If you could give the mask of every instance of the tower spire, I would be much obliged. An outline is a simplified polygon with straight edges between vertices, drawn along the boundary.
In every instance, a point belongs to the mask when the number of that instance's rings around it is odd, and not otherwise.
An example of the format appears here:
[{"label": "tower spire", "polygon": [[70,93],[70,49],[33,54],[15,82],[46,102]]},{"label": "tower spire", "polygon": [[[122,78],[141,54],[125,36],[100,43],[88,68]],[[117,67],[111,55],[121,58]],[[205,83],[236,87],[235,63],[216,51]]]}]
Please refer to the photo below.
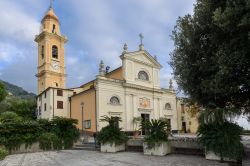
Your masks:
[{"label": "tower spire", "polygon": [[50,0],[50,7],[48,8],[53,8],[53,0]]}]

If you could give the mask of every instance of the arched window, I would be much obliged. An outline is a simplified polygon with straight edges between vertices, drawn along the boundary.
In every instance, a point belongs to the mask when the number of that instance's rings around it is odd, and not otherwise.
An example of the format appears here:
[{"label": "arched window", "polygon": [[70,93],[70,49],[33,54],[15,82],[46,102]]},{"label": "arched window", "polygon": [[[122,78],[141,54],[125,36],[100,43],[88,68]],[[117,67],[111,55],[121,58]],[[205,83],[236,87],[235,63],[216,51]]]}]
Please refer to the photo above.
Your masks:
[{"label": "arched window", "polygon": [[56,82],[54,82],[54,86],[57,87],[58,87],[58,83]]},{"label": "arched window", "polygon": [[53,24],[52,33],[56,33],[56,26],[57,25]]},{"label": "arched window", "polygon": [[52,48],[52,57],[56,59],[58,59],[58,47],[55,45],[53,45]]},{"label": "arched window", "polygon": [[43,60],[44,58],[44,54],[45,50],[44,52],[44,46],[42,44],[41,51],[41,56]]},{"label": "arched window", "polygon": [[112,98],[111,96],[110,103],[110,104],[115,105],[119,105],[120,103],[119,99],[117,98],[119,97],[114,96]]},{"label": "arched window", "polygon": [[140,71],[138,74],[138,79],[143,80],[144,80],[148,81],[149,79],[148,74],[144,71]]},{"label": "arched window", "polygon": [[165,105],[165,109],[170,110],[171,108],[171,107],[170,103],[166,103]]}]

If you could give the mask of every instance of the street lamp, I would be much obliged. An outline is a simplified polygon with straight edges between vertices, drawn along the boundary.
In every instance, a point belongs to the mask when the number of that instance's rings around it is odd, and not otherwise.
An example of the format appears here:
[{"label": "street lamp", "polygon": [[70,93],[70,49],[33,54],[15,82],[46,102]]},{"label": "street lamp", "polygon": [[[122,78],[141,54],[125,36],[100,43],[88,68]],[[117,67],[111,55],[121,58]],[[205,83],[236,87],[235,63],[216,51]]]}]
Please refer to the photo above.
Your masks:
[{"label": "street lamp", "polygon": [[81,105],[82,113],[82,138],[83,136],[83,129],[84,127],[83,118],[84,120],[83,116],[83,112],[84,102],[83,101],[79,104]]}]

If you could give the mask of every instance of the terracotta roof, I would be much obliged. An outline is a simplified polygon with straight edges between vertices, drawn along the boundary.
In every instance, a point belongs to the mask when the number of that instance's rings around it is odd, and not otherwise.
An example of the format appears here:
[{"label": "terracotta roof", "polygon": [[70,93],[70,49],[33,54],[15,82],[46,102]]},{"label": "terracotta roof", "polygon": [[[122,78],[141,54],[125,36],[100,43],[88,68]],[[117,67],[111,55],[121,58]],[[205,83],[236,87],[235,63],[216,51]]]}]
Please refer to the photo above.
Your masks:
[{"label": "terracotta roof", "polygon": [[53,18],[58,21],[59,20],[55,13],[54,12],[53,8],[49,8],[48,12],[46,13],[43,19],[43,20],[47,18]]}]

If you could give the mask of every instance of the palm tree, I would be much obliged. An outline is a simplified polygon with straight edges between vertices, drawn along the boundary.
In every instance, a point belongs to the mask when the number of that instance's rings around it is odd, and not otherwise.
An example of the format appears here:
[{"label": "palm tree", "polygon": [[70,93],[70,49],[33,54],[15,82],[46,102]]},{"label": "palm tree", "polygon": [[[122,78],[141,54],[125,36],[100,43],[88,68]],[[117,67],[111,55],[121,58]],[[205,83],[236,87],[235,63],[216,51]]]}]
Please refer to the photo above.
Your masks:
[{"label": "palm tree", "polygon": [[97,135],[97,141],[103,144],[108,143],[118,145],[123,143],[127,141],[127,137],[124,132],[121,131],[121,127],[120,129],[118,123],[122,121],[120,117],[109,117],[105,115],[106,116],[102,116],[102,119],[99,120],[102,122],[107,122],[108,124],[107,126],[102,128],[101,130]]},{"label": "palm tree", "polygon": [[167,142],[168,140],[168,133],[169,135],[168,128],[170,127],[167,121],[162,120],[162,119],[157,120],[152,119],[151,121],[147,121],[143,123],[142,124],[142,128],[143,126],[146,130],[147,131],[145,137],[145,142],[146,142],[150,145],[155,145],[155,143]]}]

